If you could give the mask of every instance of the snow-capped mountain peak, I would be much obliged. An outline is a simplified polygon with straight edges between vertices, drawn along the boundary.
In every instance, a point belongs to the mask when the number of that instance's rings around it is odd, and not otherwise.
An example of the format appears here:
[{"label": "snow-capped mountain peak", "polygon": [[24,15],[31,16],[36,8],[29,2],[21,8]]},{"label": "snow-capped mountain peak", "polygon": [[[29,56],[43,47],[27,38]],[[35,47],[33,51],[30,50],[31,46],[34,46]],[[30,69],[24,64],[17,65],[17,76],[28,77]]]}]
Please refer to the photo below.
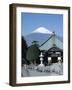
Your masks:
[{"label": "snow-capped mountain peak", "polygon": [[46,28],[44,27],[40,27],[38,28],[31,33],[38,33],[49,34],[53,34],[53,32],[52,32]]}]

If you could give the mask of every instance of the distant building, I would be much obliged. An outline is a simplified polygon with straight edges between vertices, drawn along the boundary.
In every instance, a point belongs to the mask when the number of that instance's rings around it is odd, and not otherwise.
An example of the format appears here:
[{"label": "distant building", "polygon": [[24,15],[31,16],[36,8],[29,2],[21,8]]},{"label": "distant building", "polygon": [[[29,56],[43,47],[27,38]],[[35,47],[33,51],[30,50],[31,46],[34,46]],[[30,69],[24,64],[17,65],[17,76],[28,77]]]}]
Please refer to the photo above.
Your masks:
[{"label": "distant building", "polygon": [[62,57],[60,58],[63,59],[63,40],[59,37],[53,32],[52,36],[49,37],[48,40],[47,40],[39,47],[40,51],[42,51],[44,54],[44,59],[45,63],[48,63],[48,57],[51,57],[52,63],[54,63],[58,61],[58,57]]}]

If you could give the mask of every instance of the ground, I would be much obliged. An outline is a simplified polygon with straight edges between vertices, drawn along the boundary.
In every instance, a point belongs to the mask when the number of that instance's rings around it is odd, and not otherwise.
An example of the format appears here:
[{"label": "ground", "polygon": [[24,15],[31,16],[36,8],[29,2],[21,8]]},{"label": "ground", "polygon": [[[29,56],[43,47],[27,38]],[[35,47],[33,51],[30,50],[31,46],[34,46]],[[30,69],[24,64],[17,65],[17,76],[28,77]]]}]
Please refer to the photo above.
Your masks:
[{"label": "ground", "polygon": [[39,66],[31,65],[24,65],[22,68],[22,77],[26,77],[37,76],[54,76],[63,75],[63,64],[61,63],[54,63],[51,65],[41,67],[38,65]]}]

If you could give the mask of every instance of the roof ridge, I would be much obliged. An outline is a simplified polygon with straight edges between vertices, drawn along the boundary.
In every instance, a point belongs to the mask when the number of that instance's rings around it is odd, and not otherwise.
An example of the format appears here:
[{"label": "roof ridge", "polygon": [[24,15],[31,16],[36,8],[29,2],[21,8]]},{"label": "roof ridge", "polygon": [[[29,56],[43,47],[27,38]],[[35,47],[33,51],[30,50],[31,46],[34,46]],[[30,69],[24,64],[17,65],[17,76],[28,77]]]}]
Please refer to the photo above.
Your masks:
[{"label": "roof ridge", "polygon": [[[42,43],[39,47],[43,46],[53,35],[51,35],[46,41]],[[55,35],[56,37],[57,38],[62,42],[57,36],[58,35]]]},{"label": "roof ridge", "polygon": [[53,35],[52,35],[44,42],[42,42],[44,43],[40,45],[40,47],[44,45]]}]

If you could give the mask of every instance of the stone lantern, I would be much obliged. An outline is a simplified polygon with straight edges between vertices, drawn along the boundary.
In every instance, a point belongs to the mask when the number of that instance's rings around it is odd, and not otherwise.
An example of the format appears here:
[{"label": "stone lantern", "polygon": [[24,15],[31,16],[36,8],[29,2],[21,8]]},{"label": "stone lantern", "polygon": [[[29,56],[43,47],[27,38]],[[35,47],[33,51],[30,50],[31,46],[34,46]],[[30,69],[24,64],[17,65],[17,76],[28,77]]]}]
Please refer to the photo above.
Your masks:
[{"label": "stone lantern", "polygon": [[39,57],[40,57],[40,62],[39,66],[42,66],[40,67],[44,66],[43,62],[43,58],[44,56],[42,52],[41,53]]}]

